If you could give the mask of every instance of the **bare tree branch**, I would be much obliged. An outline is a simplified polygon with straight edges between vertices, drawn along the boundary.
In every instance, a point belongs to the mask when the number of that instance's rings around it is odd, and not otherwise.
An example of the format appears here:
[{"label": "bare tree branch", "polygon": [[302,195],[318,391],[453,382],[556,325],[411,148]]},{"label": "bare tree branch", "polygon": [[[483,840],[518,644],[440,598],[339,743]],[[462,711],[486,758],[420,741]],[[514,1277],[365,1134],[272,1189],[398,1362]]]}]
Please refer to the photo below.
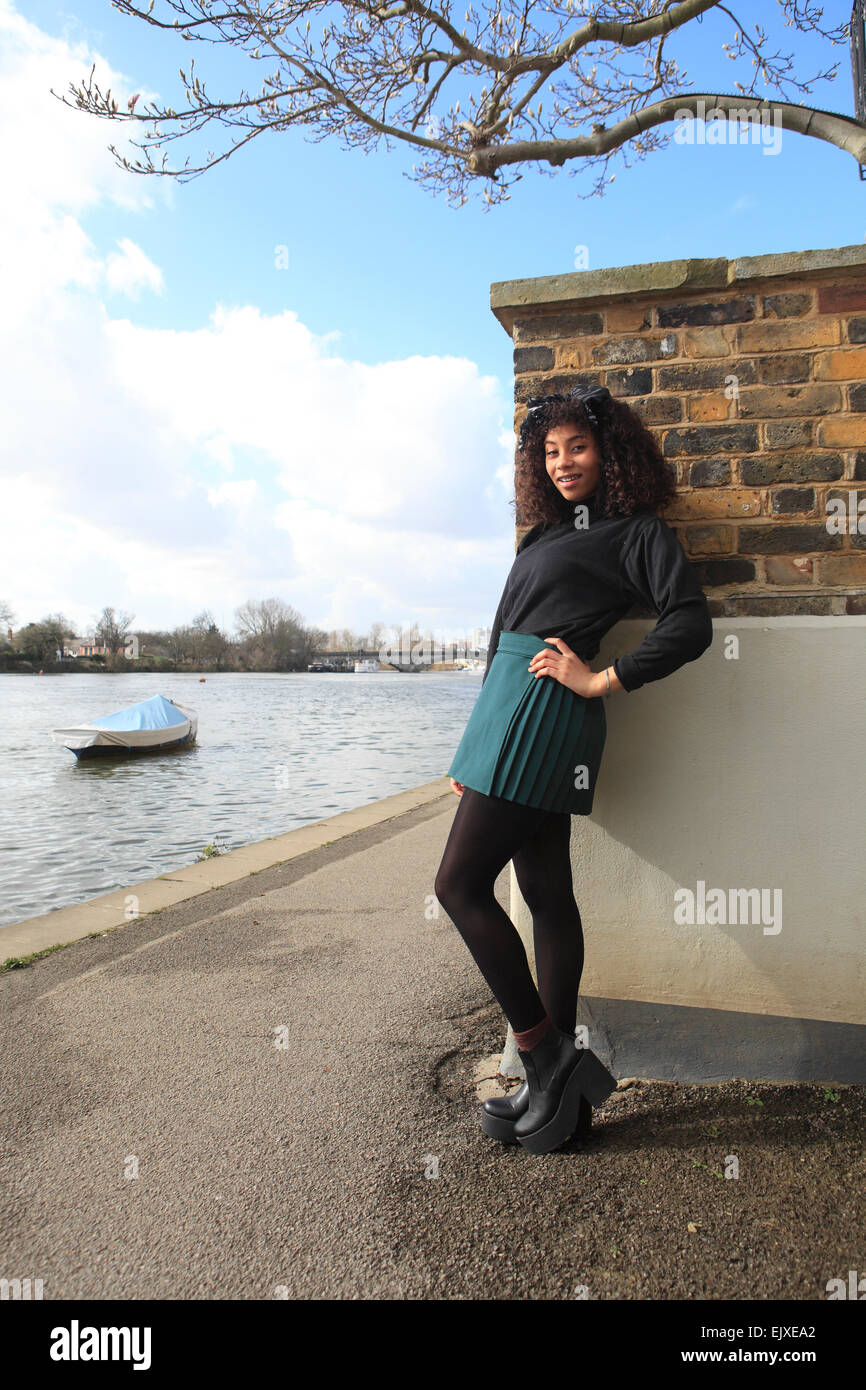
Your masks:
[{"label": "bare tree branch", "polygon": [[[470,1],[461,27],[451,0],[399,0],[390,4],[375,0],[157,0],[142,9],[131,0],[111,0],[121,13],[188,41],[228,45],[269,68],[257,94],[242,90],[234,99],[211,98],[192,61],[179,72],[184,91],[183,110],[140,100],[138,92],[122,103],[90,77],[60,101],[91,114],[144,128],[144,141],[130,140],[145,156],[135,160],[108,146],[117,161],[130,172],[196,178],[266,130],[304,129],[312,141],[332,137],[369,151],[393,140],[418,148],[426,159],[412,174],[460,205],[480,178],[488,207],[506,198],[519,165],[534,164],[557,169],[572,161],[600,172],[590,196],[604,192],[610,159],[619,154],[625,167],[668,143],[670,125],[706,109],[732,120],[775,122],[780,128],[826,141],[866,164],[866,128],[852,116],[796,102],[816,82],[836,79],[838,62],[807,77],[797,75],[794,53],[771,52],[765,28],[753,22],[751,32],[722,0],[597,0],[588,16],[586,0],[492,0],[479,12]],[[732,22],[733,34],[722,49],[734,64],[752,63],[747,82],[734,79],[735,92],[698,93],[667,49],[686,26],[700,23],[712,11]],[[212,122],[239,133],[227,149],[169,169],[164,147],[174,140],[196,135]],[[789,28],[819,35],[835,48],[848,39],[848,25],[828,25],[814,0],[776,0]],[[759,76],[779,100],[754,95]],[[163,148],[161,166],[153,164],[151,150]]]}]

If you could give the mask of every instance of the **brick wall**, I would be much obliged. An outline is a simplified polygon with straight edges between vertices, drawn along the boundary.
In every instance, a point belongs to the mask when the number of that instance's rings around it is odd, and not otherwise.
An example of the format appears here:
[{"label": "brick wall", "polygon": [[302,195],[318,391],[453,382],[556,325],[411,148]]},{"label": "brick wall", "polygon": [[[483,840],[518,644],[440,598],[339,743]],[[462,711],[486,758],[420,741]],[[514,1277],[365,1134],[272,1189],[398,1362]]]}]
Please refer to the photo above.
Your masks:
[{"label": "brick wall", "polygon": [[[681,494],[663,514],[694,564],[714,615],[866,614],[866,246],[756,258],[661,263],[493,285],[491,304],[514,341],[516,427],[524,417],[527,398],[581,383],[602,383],[634,407],[657,436]],[[843,534],[828,530],[828,502],[841,498],[847,518]],[[864,509],[861,533],[849,518],[852,496]]]}]

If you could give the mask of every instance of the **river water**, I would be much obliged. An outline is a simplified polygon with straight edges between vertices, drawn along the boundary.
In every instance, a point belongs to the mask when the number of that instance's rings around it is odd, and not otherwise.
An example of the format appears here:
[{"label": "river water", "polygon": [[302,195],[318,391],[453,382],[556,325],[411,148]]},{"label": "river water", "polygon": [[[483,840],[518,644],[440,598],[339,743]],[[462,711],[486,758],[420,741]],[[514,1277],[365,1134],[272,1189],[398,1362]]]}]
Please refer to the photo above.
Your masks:
[{"label": "river water", "polygon": [[[445,776],[481,685],[482,673],[382,674],[209,674],[203,685],[195,675],[116,674],[0,675],[3,752],[0,766],[0,928],[191,864],[208,843],[231,850]],[[92,720],[159,693],[199,711],[197,743],[186,749],[146,756],[79,761],[51,736],[51,729]]]}]

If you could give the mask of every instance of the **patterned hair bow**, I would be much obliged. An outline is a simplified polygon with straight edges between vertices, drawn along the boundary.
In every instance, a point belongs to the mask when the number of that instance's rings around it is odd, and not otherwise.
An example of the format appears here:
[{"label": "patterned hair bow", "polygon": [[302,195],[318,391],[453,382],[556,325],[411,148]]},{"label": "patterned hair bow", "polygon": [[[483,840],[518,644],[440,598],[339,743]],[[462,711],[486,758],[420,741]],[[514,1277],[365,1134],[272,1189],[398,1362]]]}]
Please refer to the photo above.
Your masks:
[{"label": "patterned hair bow", "polygon": [[520,427],[520,448],[523,449],[531,420],[537,412],[552,403],[567,401],[581,406],[590,422],[597,430],[599,426],[599,417],[598,412],[601,406],[612,399],[609,389],[605,385],[574,386],[568,394],[557,393],[531,398],[527,401],[528,412]]}]

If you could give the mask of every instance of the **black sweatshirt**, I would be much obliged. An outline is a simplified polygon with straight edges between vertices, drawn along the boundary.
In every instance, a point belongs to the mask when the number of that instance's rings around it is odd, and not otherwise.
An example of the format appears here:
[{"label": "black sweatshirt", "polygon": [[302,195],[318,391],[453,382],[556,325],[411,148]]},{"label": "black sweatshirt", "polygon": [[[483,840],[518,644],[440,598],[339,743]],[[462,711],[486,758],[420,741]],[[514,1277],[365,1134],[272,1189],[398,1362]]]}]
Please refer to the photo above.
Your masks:
[{"label": "black sweatshirt", "polygon": [[601,517],[594,497],[574,514],[587,525],[577,528],[573,517],[560,524],[538,523],[521,540],[494,619],[483,682],[487,679],[501,630],[559,637],[587,664],[598,653],[601,640],[635,603],[658,614],[660,619],[632,653],[616,658],[612,664],[621,685],[629,692],[670,674],[705,651],[712,641],[713,629],[706,599],[693,569],[672,528],[651,510],[627,516]]}]

